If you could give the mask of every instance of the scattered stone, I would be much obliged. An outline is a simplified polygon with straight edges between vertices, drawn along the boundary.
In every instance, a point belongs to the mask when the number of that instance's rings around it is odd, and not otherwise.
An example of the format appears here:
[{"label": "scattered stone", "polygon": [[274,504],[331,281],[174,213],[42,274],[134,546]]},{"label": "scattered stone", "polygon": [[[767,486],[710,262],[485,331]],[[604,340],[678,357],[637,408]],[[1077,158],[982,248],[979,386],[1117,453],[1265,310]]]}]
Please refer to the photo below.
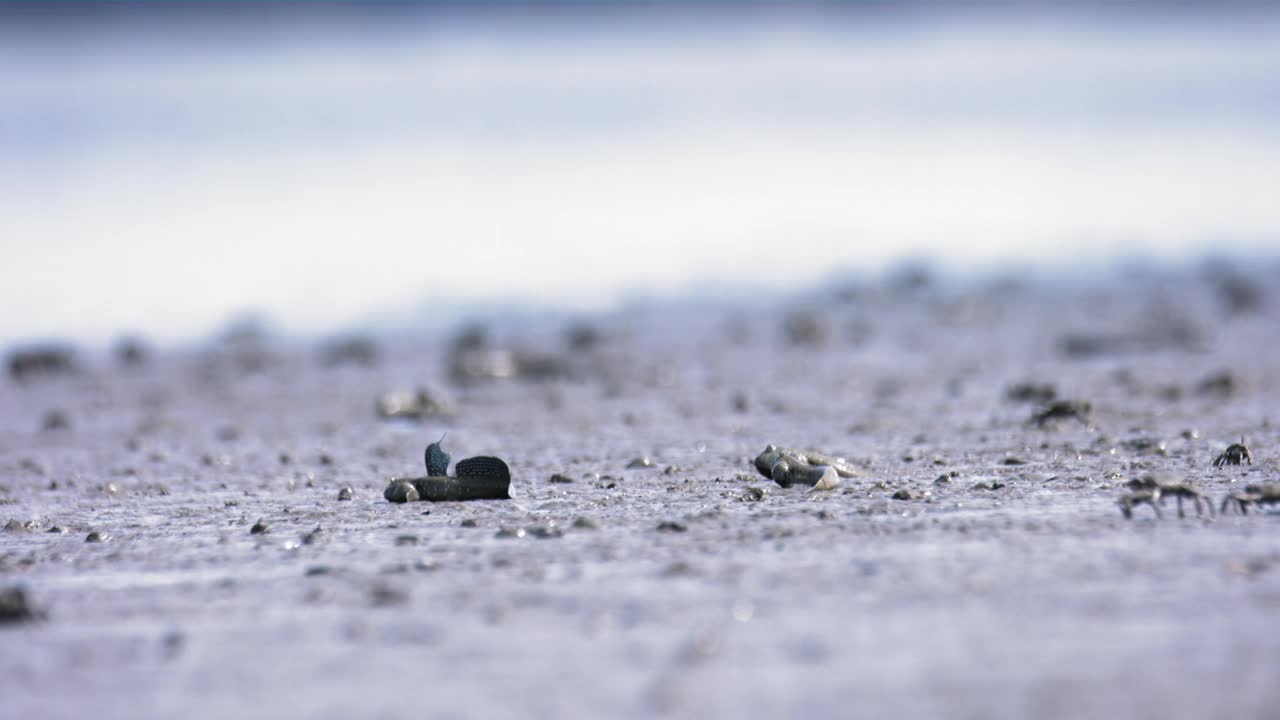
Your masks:
[{"label": "scattered stone", "polygon": [[6,522],[4,529],[9,532],[33,532],[40,528],[40,523],[37,519],[22,521],[15,519],[11,519]]},{"label": "scattered stone", "polygon": [[38,377],[48,377],[75,372],[74,351],[66,346],[49,344],[16,349],[10,352],[8,362],[9,375],[16,381],[24,381]]},{"label": "scattered stone", "polygon": [[50,410],[43,416],[41,427],[41,431],[48,432],[61,431],[70,429],[71,425],[71,421],[70,417],[66,412],[59,410]]},{"label": "scattered stone", "polygon": [[934,485],[945,485],[950,483],[951,479],[948,474],[944,474],[937,477],[933,482]]},{"label": "scattered stone", "polygon": [[1026,465],[1027,461],[1017,457],[1013,456],[1008,456],[1001,462],[1007,466],[1015,466]]},{"label": "scattered stone", "polygon": [[1238,383],[1231,371],[1223,370],[1206,377],[1199,382],[1196,387],[1197,394],[1206,395],[1213,395],[1223,399],[1233,396],[1238,389]]},{"label": "scattered stone", "polygon": [[269,526],[265,523],[263,519],[259,518],[251,528],[250,531],[251,534],[261,534],[269,532]]},{"label": "scattered stone", "polygon": [[318,525],[302,537],[302,543],[305,545],[312,545],[321,542],[327,537],[327,532],[320,526]]},{"label": "scattered stone", "polygon": [[1046,405],[1054,401],[1057,396],[1056,387],[1050,383],[1037,384],[1030,382],[1022,382],[1009,386],[1006,390],[1005,395],[1008,400],[1016,402],[1028,402],[1042,405]]},{"label": "scattered stone", "polygon": [[566,329],[565,336],[568,349],[575,352],[588,352],[596,349],[602,339],[602,333],[593,326],[584,323],[573,325]]},{"label": "scattered stone", "polygon": [[575,482],[574,478],[558,473],[553,475],[549,478],[549,482],[555,484],[571,484]]},{"label": "scattered stone", "polygon": [[367,337],[354,335],[345,337],[335,338],[324,345],[319,352],[319,357],[321,365],[328,368],[346,366],[374,367],[380,362],[380,354],[377,344],[371,339]]},{"label": "scattered stone", "polygon": [[472,518],[467,518],[460,521],[460,526],[466,528],[473,528],[478,527],[478,523],[476,519]]},{"label": "scattered stone", "polygon": [[522,538],[526,536],[526,529],[519,527],[508,527],[504,526],[497,531],[495,535],[496,538]]},{"label": "scattered stone", "polygon": [[369,594],[371,604],[376,607],[385,607],[403,605],[407,603],[409,599],[409,594],[405,591],[380,582],[374,584],[370,587]]},{"label": "scattered stone", "polygon": [[543,526],[536,526],[527,530],[527,533],[538,539],[551,539],[563,537],[564,531],[553,522],[551,522]]},{"label": "scattered stone", "polygon": [[108,532],[92,531],[86,536],[85,541],[87,543],[105,543],[110,541],[112,537]]},{"label": "scattered stone", "polygon": [[892,496],[893,499],[906,501],[912,499],[912,495],[909,490],[905,489],[898,489]]},{"label": "scattered stone", "polygon": [[657,525],[656,529],[660,532],[672,533],[683,532],[687,532],[687,526],[681,523],[673,521],[663,521]]},{"label": "scattered stone", "polygon": [[817,312],[809,310],[797,310],[790,313],[784,318],[782,326],[783,334],[790,345],[798,347],[817,347],[827,344],[831,334],[829,325]]},{"label": "scattered stone", "polygon": [[769,494],[768,488],[754,487],[748,487],[741,497],[746,501],[756,502],[764,500]]},{"label": "scattered stone", "polygon": [[384,491],[384,498],[389,501],[395,503],[399,503],[414,502],[420,500],[420,495],[413,482],[406,480],[393,480]]},{"label": "scattered stone", "polygon": [[353,489],[350,487],[344,487],[339,490],[337,497],[337,501],[351,501],[353,498]]},{"label": "scattered stone", "polygon": [[579,516],[574,521],[572,526],[577,529],[599,529],[600,524],[596,519],[585,516]]},{"label": "scattered stone", "polygon": [[377,415],[383,419],[402,419],[419,421],[427,418],[452,416],[453,410],[449,404],[425,388],[420,388],[415,391],[394,391],[382,395],[377,402]]},{"label": "scattered stone", "polygon": [[126,337],[118,340],[113,350],[117,363],[121,366],[127,368],[135,368],[146,364],[149,354],[147,348],[139,338]]},{"label": "scattered stone", "polygon": [[415,535],[400,535],[395,538],[394,543],[397,546],[415,546],[419,544],[419,538]]},{"label": "scattered stone", "polygon": [[1005,487],[1005,483],[995,480],[990,481],[984,481],[976,483],[971,487],[976,490],[989,490],[993,491]]},{"label": "scattered stone", "polygon": [[656,467],[656,466],[652,459],[646,456],[633,459],[626,465],[627,469],[646,469]]},{"label": "scattered stone", "polygon": [[0,590],[0,624],[7,624],[41,620],[46,617],[46,613],[33,605],[23,587],[17,585]]}]

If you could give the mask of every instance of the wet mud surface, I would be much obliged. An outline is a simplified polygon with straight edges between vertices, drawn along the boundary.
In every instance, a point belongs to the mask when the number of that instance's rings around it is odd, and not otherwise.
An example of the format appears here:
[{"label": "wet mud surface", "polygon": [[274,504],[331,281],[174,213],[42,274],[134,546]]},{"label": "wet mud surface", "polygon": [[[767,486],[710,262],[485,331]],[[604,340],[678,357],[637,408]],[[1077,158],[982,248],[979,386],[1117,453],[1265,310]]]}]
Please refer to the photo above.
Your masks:
[{"label": "wet mud surface", "polygon": [[[22,588],[0,616],[0,686],[12,717],[460,717],[651,716],[1265,717],[1280,707],[1280,512],[1274,506],[1202,516],[1166,498],[1161,519],[1141,503],[1126,520],[1116,502],[1148,473],[1186,480],[1214,504],[1249,485],[1279,482],[1280,302],[1258,289],[1276,286],[1274,267],[1250,276],[1129,274],[1078,285],[997,282],[959,289],[921,277],[857,284],[754,307],[651,305],[586,320],[501,323],[451,336],[345,338],[325,346],[236,332],[200,348],[26,363],[0,387],[0,590]],[[498,455],[511,467],[513,500],[391,504],[382,496],[390,478],[423,476],[423,449],[446,432],[452,456]],[[752,464],[769,443],[846,457],[857,472],[829,491],[779,487]],[[1243,437],[1253,463],[1212,464]],[[416,410],[389,414],[379,400],[392,391]],[[1056,401],[1074,403],[1072,412],[1047,412]]]}]

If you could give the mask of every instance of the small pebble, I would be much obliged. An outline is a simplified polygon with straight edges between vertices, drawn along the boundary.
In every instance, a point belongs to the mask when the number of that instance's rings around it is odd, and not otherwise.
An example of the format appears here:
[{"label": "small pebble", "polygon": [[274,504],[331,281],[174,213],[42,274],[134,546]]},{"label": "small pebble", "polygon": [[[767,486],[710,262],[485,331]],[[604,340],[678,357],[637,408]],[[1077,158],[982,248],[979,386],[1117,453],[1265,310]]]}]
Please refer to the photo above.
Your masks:
[{"label": "small pebble", "polygon": [[338,501],[351,501],[353,498],[353,489],[349,487],[344,487],[339,490],[337,498]]},{"label": "small pebble", "polygon": [[670,521],[665,521],[660,523],[659,523],[656,529],[660,532],[683,532],[687,531],[687,526],[678,522]]},{"label": "small pebble", "polygon": [[550,539],[562,537],[564,534],[563,530],[554,524],[549,524],[545,526],[539,526],[529,529],[527,533],[539,539]]},{"label": "small pebble", "polygon": [[250,531],[251,534],[262,534],[269,531],[269,526],[265,523],[263,519],[259,518],[251,528]]},{"label": "small pebble", "polygon": [[742,496],[742,499],[748,501],[762,501],[767,497],[769,493],[767,489],[756,487],[749,487]]},{"label": "small pebble", "polygon": [[626,467],[629,469],[643,469],[656,467],[651,458],[647,457],[639,457],[641,458],[636,458],[629,462]]},{"label": "small pebble", "polygon": [[86,536],[85,543],[104,543],[110,541],[112,536],[109,533],[96,531],[92,531]]},{"label": "small pebble", "polygon": [[901,489],[892,494],[892,498],[896,500],[912,500],[912,495],[907,489]]},{"label": "small pebble", "polygon": [[327,533],[319,525],[302,537],[302,542],[306,545],[311,545],[321,541],[326,537]]},{"label": "small pebble", "polygon": [[478,526],[478,522],[473,518],[468,518],[461,521],[460,526],[467,528],[474,528]]},{"label": "small pebble", "polygon": [[585,516],[580,516],[574,520],[573,525],[574,528],[583,529],[598,529],[600,526],[599,522],[593,518]]},{"label": "small pebble", "polygon": [[571,477],[556,473],[549,478],[549,483],[560,484],[570,484],[576,481]]},{"label": "small pebble", "polygon": [[524,528],[512,527],[501,527],[494,536],[497,538],[522,538],[526,536],[526,531]]},{"label": "small pebble", "polygon": [[400,535],[395,538],[395,546],[413,546],[419,544],[419,538],[415,535]]}]

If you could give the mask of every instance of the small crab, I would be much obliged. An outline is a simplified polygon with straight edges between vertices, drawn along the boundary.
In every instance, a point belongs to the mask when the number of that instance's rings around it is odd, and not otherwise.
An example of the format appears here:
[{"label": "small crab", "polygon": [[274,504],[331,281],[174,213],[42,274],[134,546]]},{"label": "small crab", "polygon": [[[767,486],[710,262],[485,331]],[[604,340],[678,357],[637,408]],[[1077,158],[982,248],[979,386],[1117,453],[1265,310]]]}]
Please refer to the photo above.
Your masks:
[{"label": "small crab", "polygon": [[1254,485],[1246,486],[1243,492],[1233,492],[1224,497],[1221,506],[1221,512],[1225,513],[1233,502],[1242,514],[1247,514],[1247,507],[1252,504],[1261,505],[1267,505],[1280,504],[1280,485],[1274,484],[1267,485]]},{"label": "small crab", "polygon": [[1158,502],[1161,494],[1158,488],[1149,488],[1135,491],[1123,496],[1117,501],[1125,518],[1132,518],[1134,505],[1145,503],[1151,506],[1157,518],[1163,517]]},{"label": "small crab", "polygon": [[1161,504],[1166,496],[1175,497],[1177,501],[1178,517],[1185,517],[1183,509],[1183,498],[1194,500],[1197,516],[1202,515],[1206,509],[1210,517],[1214,515],[1213,504],[1204,494],[1186,482],[1167,480],[1163,481],[1155,476],[1149,474],[1133,480],[1128,483],[1129,488],[1136,491],[1147,490],[1153,491],[1155,496],[1153,502]]},{"label": "small crab", "polygon": [[1042,410],[1033,414],[1029,421],[1040,427],[1043,427],[1053,421],[1069,419],[1074,419],[1086,425],[1090,423],[1088,419],[1092,409],[1091,404],[1087,401],[1076,401],[1061,400],[1050,403]]},{"label": "small crab", "polygon": [[1223,465],[1241,465],[1243,461],[1252,464],[1252,459],[1250,451],[1244,444],[1244,439],[1241,437],[1241,442],[1232,444],[1212,462],[1215,467]]}]

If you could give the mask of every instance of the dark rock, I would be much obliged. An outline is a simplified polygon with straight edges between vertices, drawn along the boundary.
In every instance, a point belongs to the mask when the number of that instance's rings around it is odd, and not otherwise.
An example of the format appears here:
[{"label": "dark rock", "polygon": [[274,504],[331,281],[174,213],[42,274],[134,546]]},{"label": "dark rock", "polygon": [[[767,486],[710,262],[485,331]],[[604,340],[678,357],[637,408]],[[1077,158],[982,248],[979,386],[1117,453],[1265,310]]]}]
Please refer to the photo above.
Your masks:
[{"label": "dark rock", "polygon": [[553,523],[549,523],[546,525],[529,528],[527,532],[534,537],[540,539],[551,539],[563,537],[564,533],[563,530]]},{"label": "dark rock", "polygon": [[893,493],[892,498],[896,500],[912,500],[912,494],[906,489],[900,489]]},{"label": "dark rock", "polygon": [[1224,399],[1232,396],[1238,391],[1238,383],[1233,374],[1226,370],[1222,370],[1206,377],[1197,384],[1196,393],[1203,395],[1213,395]]},{"label": "dark rock", "polygon": [[59,410],[50,410],[44,415],[41,425],[41,430],[45,432],[68,430],[71,426],[71,421],[69,416],[66,412]]},{"label": "dark rock", "polygon": [[0,624],[18,623],[44,619],[46,615],[44,611],[35,607],[28,597],[24,588],[20,586],[11,586],[0,591]]},{"label": "dark rock", "polygon": [[794,346],[805,347],[816,347],[824,345],[828,342],[831,333],[829,324],[814,311],[804,310],[798,310],[790,313],[784,318],[782,327],[784,335],[789,343]]},{"label": "dark rock", "polygon": [[571,484],[576,481],[572,478],[558,473],[553,475],[549,478],[549,482],[555,484]]},{"label": "dark rock", "polygon": [[85,541],[87,543],[103,543],[108,542],[113,538],[108,532],[92,531],[86,536]]},{"label": "dark rock", "polygon": [[353,489],[349,487],[344,487],[339,490],[337,497],[337,501],[351,501],[353,498]]},{"label": "dark rock", "polygon": [[655,463],[648,457],[641,457],[634,459],[627,464],[627,469],[646,469],[656,467]]},{"label": "dark rock", "polygon": [[568,349],[577,352],[588,352],[597,348],[601,342],[602,336],[599,330],[589,324],[576,324],[567,329],[565,335]]},{"label": "dark rock", "polygon": [[573,527],[577,529],[597,529],[600,527],[600,523],[593,518],[585,516],[580,516],[574,520]]},{"label": "dark rock", "polygon": [[1005,395],[1008,400],[1016,402],[1028,402],[1038,404],[1047,404],[1055,400],[1057,396],[1056,388],[1053,384],[1047,383],[1040,384],[1029,382],[1022,382],[1009,386],[1006,390]]},{"label": "dark rock", "polygon": [[117,363],[121,366],[127,368],[134,368],[146,364],[149,354],[147,349],[140,339],[127,337],[118,340],[113,350]]},{"label": "dark rock", "polygon": [[426,388],[420,388],[415,391],[396,391],[383,394],[377,402],[377,416],[383,419],[404,419],[418,421],[433,417],[447,417],[454,414],[450,404]]},{"label": "dark rock", "polygon": [[473,528],[478,527],[478,522],[473,518],[466,518],[459,523],[461,527],[469,528]]},{"label": "dark rock", "polygon": [[497,538],[522,538],[526,536],[526,531],[524,528],[516,527],[501,527],[494,536]]},{"label": "dark rock", "polygon": [[375,367],[380,362],[380,353],[377,345],[372,339],[362,336],[348,336],[331,340],[322,347],[319,354],[320,363],[325,367],[353,366],[368,367]]},{"label": "dark rock", "polygon": [[261,534],[269,532],[269,527],[260,517],[250,529],[250,534]]},{"label": "dark rock", "polygon": [[11,378],[18,381],[24,381],[43,376],[47,377],[72,373],[76,370],[73,351],[70,347],[52,344],[15,349],[9,353],[8,368]]},{"label": "dark rock", "polygon": [[746,501],[763,501],[769,494],[768,488],[750,487],[742,494],[742,499]]},{"label": "dark rock", "polygon": [[302,543],[305,545],[312,545],[321,542],[327,538],[327,533],[321,526],[317,525],[314,529],[310,531],[302,537]]},{"label": "dark rock", "polygon": [[673,521],[663,521],[656,526],[657,531],[670,533],[683,532],[687,531],[687,526],[681,523]]}]

